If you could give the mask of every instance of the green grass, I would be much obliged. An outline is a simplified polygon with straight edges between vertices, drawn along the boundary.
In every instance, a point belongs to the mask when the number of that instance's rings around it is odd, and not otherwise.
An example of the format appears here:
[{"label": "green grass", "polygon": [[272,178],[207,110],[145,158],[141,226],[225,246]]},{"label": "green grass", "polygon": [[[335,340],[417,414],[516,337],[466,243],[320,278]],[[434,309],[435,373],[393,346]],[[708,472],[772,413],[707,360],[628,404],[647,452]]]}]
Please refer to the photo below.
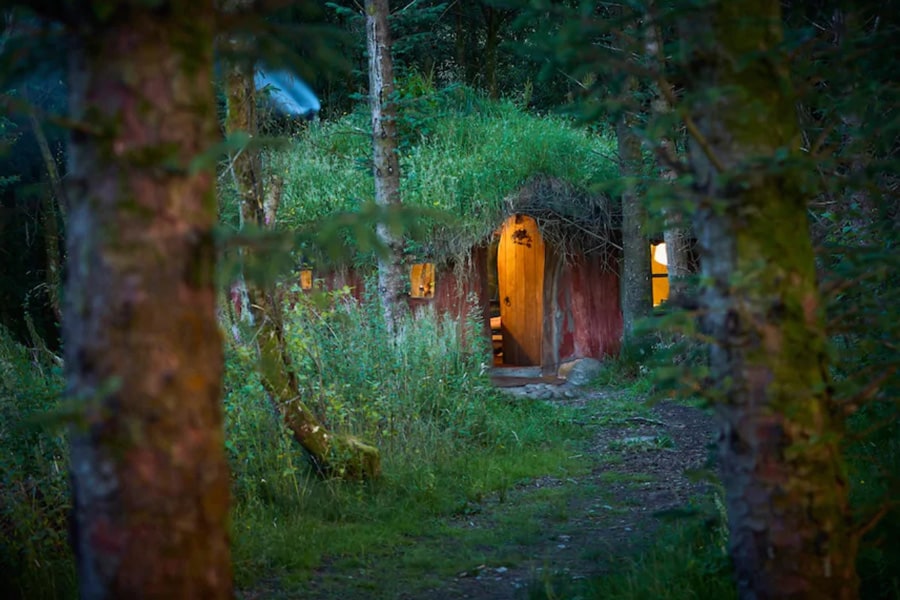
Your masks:
[{"label": "green grass", "polygon": [[615,440],[608,445],[608,450],[613,451],[619,450],[634,451],[649,451],[670,450],[674,449],[674,440],[666,434],[651,436],[641,436],[630,438],[627,437],[620,440]]},{"label": "green grass", "polygon": [[[653,543],[642,551],[618,557],[608,564],[603,575],[589,579],[573,579],[565,574],[557,572],[546,573],[532,581],[527,590],[529,600],[554,600],[579,598],[585,600],[656,600],[660,598],[675,600],[728,600],[737,596],[730,572],[730,564],[725,552],[724,515],[719,508],[707,507],[707,518],[703,520],[696,518],[672,521],[665,524],[656,532]],[[607,560],[611,554],[605,553]]]},{"label": "green grass", "polygon": [[649,418],[651,413],[651,406],[643,390],[645,386],[642,379],[636,382],[622,382],[621,387],[614,387],[603,383],[603,390],[607,392],[601,397],[590,402],[589,411],[593,420],[601,425],[612,425],[624,428],[633,428],[639,424],[633,418]]},{"label": "green grass", "polygon": [[[536,515],[564,521],[567,513],[559,492],[550,490],[530,497],[526,504],[507,505],[519,484],[537,476],[571,477],[588,471],[589,463],[583,458],[573,458],[572,441],[578,430],[569,430],[533,444],[505,447],[499,443],[492,447],[443,444],[444,453],[408,447],[385,456],[383,480],[372,483],[355,483],[307,479],[299,484],[300,493],[289,502],[240,504],[234,510],[234,553],[238,585],[249,587],[277,573],[301,585],[317,566],[331,564],[343,574],[346,565],[358,560],[367,565],[378,564],[384,579],[378,589],[387,590],[398,577],[410,583],[432,574],[448,576],[487,560],[477,548],[515,543],[527,544],[542,532]],[[471,530],[464,525],[467,519],[479,515],[484,507],[504,504],[504,519],[494,527]],[[547,422],[548,411],[538,404],[515,416],[512,407],[500,405],[492,409],[522,421]],[[501,563],[516,560],[500,555]]]},{"label": "green grass", "polygon": [[607,483],[646,483],[654,481],[655,477],[649,474],[641,473],[623,473],[608,471],[599,475],[600,480]]},{"label": "green grass", "polygon": [[537,514],[560,521],[567,517],[563,499],[539,495],[511,511],[516,514],[496,529],[473,531],[458,525],[489,507],[507,504],[523,483],[541,475],[566,479],[587,472],[592,462],[580,452],[580,442],[587,434],[577,410],[533,400],[514,400],[495,391],[479,370],[483,355],[464,344],[460,324],[423,312],[405,322],[401,343],[391,344],[383,333],[377,305],[360,305],[339,294],[329,306],[301,299],[289,320],[287,340],[293,354],[307,403],[333,431],[352,433],[376,444],[383,452],[383,478],[373,482],[323,481],[311,476],[304,459],[274,415],[252,370],[252,355],[237,347],[229,348],[226,387],[227,444],[235,476],[234,551],[237,583],[251,589],[275,577],[285,588],[302,589],[315,570],[327,566],[342,573],[378,564],[379,589],[388,590],[399,579],[427,586],[431,574],[449,575],[487,559],[480,547],[500,545],[499,534],[524,544],[540,532]]},{"label": "green grass", "polygon": [[[559,178],[583,190],[603,187],[618,179],[613,140],[593,134],[562,117],[530,115],[510,102],[494,102],[479,98],[466,100],[469,90],[458,89],[443,95],[445,100],[429,108],[427,135],[413,136],[401,150],[401,195],[405,205],[446,211],[458,219],[451,230],[435,224],[428,236],[429,247],[440,257],[459,254],[487,238],[500,222],[506,198],[520,189],[528,179],[541,174]],[[370,171],[371,142],[368,116],[357,111],[337,121],[310,127],[286,150],[272,153],[271,168],[286,179],[278,221],[288,229],[305,227],[339,211],[356,211],[363,202],[373,200],[374,187]]]},{"label": "green grass", "polygon": [[65,438],[59,431],[59,423],[46,416],[57,407],[62,389],[62,377],[57,366],[48,364],[18,344],[0,326],[0,598],[62,598],[75,596],[75,571],[67,536],[68,492],[68,453]]},{"label": "green grass", "polygon": [[[337,295],[335,305],[300,304],[289,317],[288,342],[301,378],[305,398],[330,428],[363,436],[382,448],[384,477],[377,481],[360,483],[318,479],[311,474],[306,458],[277,420],[254,373],[252,351],[238,346],[228,347],[226,382],[226,446],[233,473],[232,539],[236,581],[240,590],[266,597],[379,597],[430,592],[464,572],[533,564],[533,551],[545,544],[548,530],[562,535],[575,530],[586,506],[593,506],[597,516],[629,513],[629,507],[608,490],[615,484],[638,486],[653,480],[647,473],[615,473],[625,454],[637,451],[665,451],[672,441],[660,436],[644,443],[615,445],[600,457],[584,451],[591,429],[597,425],[627,431],[651,413],[645,398],[653,377],[639,371],[579,409],[526,400],[512,400],[494,391],[478,371],[483,355],[462,343],[460,325],[425,314],[407,324],[401,345],[388,344],[370,306],[358,306]],[[0,465],[4,473],[0,488],[0,561],[3,597],[58,598],[74,596],[74,565],[66,541],[67,486],[64,437],[52,430],[17,426],[57,406],[61,377],[53,368],[35,363],[32,355],[7,338],[0,338],[0,411]],[[549,571],[535,579],[528,589],[531,598],[733,598],[719,513],[711,519],[678,521],[660,526],[653,544],[609,564],[604,577],[584,581]],[[876,505],[891,489],[875,467],[899,456],[894,431],[854,447],[851,475],[855,506]],[[866,592],[873,597],[896,597],[892,545],[867,543],[860,562]],[[610,551],[585,547],[584,557],[606,565]],[[609,468],[593,485],[582,485],[583,476],[600,464]],[[896,530],[893,512],[874,531],[881,537]],[[883,419],[883,414],[860,414],[858,428]],[[537,477],[564,485],[535,486]]]},{"label": "green grass", "polygon": [[[309,400],[328,423],[342,431],[366,436],[383,450],[384,477],[377,482],[322,481],[311,477],[259,394],[259,388],[239,352],[229,356],[229,440],[236,471],[237,503],[234,512],[234,551],[237,581],[242,589],[281,598],[314,590],[317,595],[369,596],[426,593],[463,573],[532,563],[534,549],[544,543],[548,530],[563,534],[578,524],[572,517],[592,502],[602,505],[602,513],[628,510],[605,492],[608,484],[642,485],[654,479],[649,474],[604,472],[596,485],[569,485],[595,468],[598,460],[615,465],[626,452],[669,449],[672,439],[654,438],[651,448],[623,446],[599,458],[584,450],[593,427],[635,427],[634,417],[650,417],[644,379],[634,379],[625,387],[602,395],[580,409],[521,399],[513,401],[493,391],[475,372],[483,357],[464,346],[457,323],[444,322],[425,312],[409,323],[399,346],[385,343],[376,312],[342,299],[332,310],[301,303],[292,318],[288,339],[299,359],[296,363],[308,388]],[[564,485],[534,486],[539,477]],[[679,553],[678,560],[707,560]],[[258,443],[268,439],[269,449]]]},{"label": "green grass", "polygon": [[[347,575],[365,573],[365,586],[388,596],[395,591],[413,592],[432,588],[464,572],[475,572],[481,567],[513,567],[530,559],[528,548],[546,536],[548,522],[559,528],[566,522],[573,491],[562,487],[541,489],[524,494],[513,490],[501,493],[506,481],[497,480],[492,493],[484,494],[484,488],[464,503],[449,503],[439,512],[408,501],[414,493],[389,478],[377,486],[363,485],[365,492],[357,496],[352,508],[338,520],[331,520],[315,500],[297,507],[295,512],[286,514],[278,510],[261,511],[257,509],[248,514],[235,513],[235,558],[239,584],[253,588],[273,577],[277,577],[286,595],[306,589],[315,575],[316,585],[332,586],[346,596],[355,585],[346,579]],[[549,471],[561,476],[577,475],[586,471],[587,464],[579,460],[563,468],[566,458],[549,453],[546,463],[533,463],[532,475]],[[496,461],[496,466],[521,467],[521,459],[512,460],[507,456]],[[467,495],[466,485],[452,488],[457,497]],[[451,479],[440,479],[445,485],[452,486]]]}]

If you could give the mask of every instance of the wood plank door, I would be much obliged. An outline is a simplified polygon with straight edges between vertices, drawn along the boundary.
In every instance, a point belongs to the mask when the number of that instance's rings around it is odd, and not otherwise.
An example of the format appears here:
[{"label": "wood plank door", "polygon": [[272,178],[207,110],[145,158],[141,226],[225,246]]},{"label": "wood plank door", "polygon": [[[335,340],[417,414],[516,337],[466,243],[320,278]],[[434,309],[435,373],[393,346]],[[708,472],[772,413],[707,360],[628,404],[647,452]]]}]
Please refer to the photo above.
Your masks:
[{"label": "wood plank door", "polygon": [[543,323],[543,291],[545,247],[535,222],[532,218],[515,214],[504,223],[498,249],[498,279],[503,345],[503,364],[525,366],[540,365]]}]

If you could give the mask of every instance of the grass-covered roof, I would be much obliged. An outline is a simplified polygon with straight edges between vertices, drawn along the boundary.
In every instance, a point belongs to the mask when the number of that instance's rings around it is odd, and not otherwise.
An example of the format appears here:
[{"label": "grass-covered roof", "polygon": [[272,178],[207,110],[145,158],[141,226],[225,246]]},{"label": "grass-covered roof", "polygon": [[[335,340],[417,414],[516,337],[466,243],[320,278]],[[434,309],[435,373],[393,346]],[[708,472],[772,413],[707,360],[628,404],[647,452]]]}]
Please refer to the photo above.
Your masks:
[{"label": "grass-covered roof", "polygon": [[[484,242],[508,215],[521,212],[535,217],[549,242],[562,246],[566,252],[600,250],[613,243],[611,206],[599,189],[617,176],[614,141],[586,130],[559,116],[534,116],[507,102],[491,102],[473,97],[463,91],[432,103],[415,105],[401,116],[401,196],[405,205],[447,210],[454,218],[451,224],[434,222],[425,241],[416,251],[437,260],[462,255],[473,246]],[[284,176],[285,184],[279,220],[283,226],[299,228],[340,211],[352,211],[373,199],[374,190],[370,166],[371,148],[368,115],[360,111],[333,122],[314,124],[276,157],[273,165]]]}]

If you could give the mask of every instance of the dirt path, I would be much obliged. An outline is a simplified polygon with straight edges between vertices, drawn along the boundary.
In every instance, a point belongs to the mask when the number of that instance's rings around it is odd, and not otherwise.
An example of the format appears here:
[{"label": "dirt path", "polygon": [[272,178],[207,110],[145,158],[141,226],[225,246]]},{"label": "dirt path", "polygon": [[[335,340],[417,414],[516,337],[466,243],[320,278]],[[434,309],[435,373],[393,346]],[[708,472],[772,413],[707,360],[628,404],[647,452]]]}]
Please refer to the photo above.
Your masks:
[{"label": "dirt path", "polygon": [[[592,577],[602,573],[612,557],[633,552],[649,541],[659,522],[655,515],[663,511],[678,509],[708,493],[708,485],[688,478],[684,471],[707,466],[713,434],[713,421],[710,415],[698,409],[671,403],[662,403],[651,408],[647,416],[621,416],[608,420],[597,414],[584,425],[595,429],[589,451],[597,463],[588,475],[564,480],[545,477],[517,487],[506,501],[511,506],[549,488],[564,486],[575,488],[566,505],[553,514],[543,515],[540,541],[522,544],[518,553],[528,558],[511,566],[488,561],[480,567],[463,572],[437,589],[399,597],[411,600],[421,598],[463,598],[484,600],[527,599],[529,589],[558,577],[573,579]],[[495,512],[505,510],[504,506],[497,505],[464,520],[457,526],[474,528],[495,526]],[[614,392],[579,394],[558,395],[553,401],[581,407]]]},{"label": "dirt path", "polygon": [[617,558],[630,555],[647,545],[660,525],[659,512],[683,508],[691,501],[710,497],[708,484],[687,478],[685,470],[706,468],[713,435],[713,418],[700,409],[665,402],[648,409],[642,398],[621,390],[586,390],[563,385],[532,384],[529,388],[509,388],[509,393],[574,408],[576,423],[586,429],[588,443],[580,442],[571,458],[579,463],[577,475],[531,479],[477,503],[453,517],[439,518],[392,555],[373,554],[371,559],[359,558],[356,565],[326,559],[304,584],[302,597],[286,591],[277,577],[239,595],[245,600],[303,597],[318,600],[335,598],[353,600],[429,600],[438,599],[509,600],[560,597],[543,591],[548,583],[570,584],[602,574]]}]

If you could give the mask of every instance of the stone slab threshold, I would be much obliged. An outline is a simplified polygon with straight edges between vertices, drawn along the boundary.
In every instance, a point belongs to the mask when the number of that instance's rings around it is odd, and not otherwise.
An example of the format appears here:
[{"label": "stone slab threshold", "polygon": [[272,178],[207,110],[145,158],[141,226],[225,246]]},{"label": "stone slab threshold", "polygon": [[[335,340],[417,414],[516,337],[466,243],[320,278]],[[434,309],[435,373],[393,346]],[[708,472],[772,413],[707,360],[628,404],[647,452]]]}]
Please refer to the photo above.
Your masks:
[{"label": "stone slab threshold", "polygon": [[542,375],[540,367],[499,366],[490,369],[490,377],[493,384],[498,387],[516,387],[534,384],[562,385],[566,381],[554,375]]}]

